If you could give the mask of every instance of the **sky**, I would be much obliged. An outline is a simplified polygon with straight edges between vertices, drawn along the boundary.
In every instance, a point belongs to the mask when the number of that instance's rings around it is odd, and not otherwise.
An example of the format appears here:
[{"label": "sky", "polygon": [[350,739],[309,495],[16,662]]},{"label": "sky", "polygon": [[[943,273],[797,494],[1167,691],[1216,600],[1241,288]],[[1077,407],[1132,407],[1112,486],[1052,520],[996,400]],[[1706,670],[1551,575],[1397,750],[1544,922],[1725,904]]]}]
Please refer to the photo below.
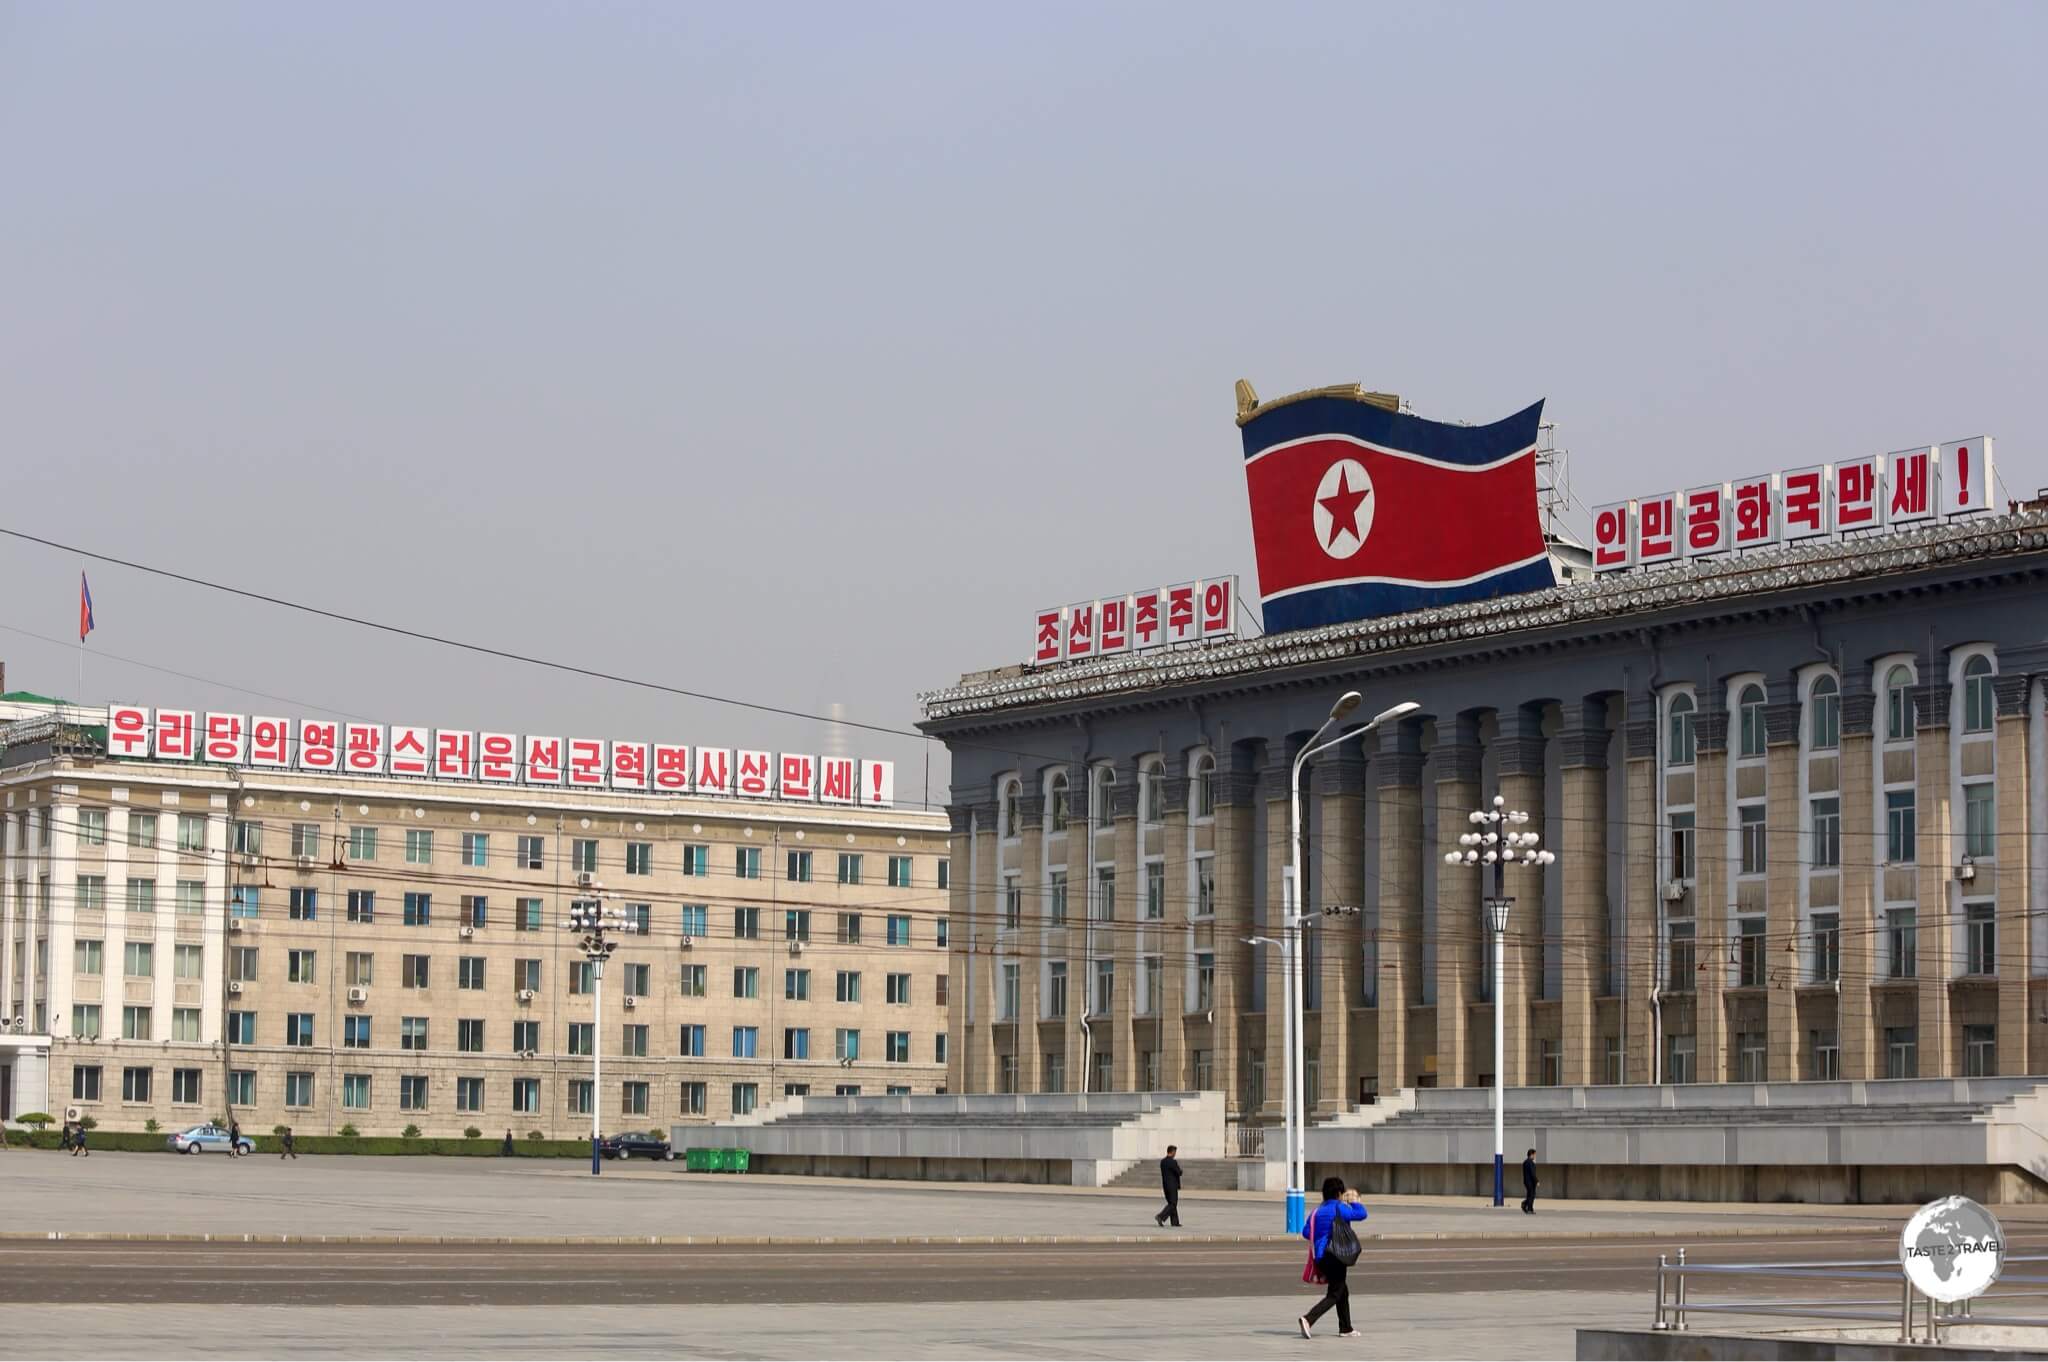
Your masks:
[{"label": "sky", "polygon": [[[1264,395],[1357,380],[1443,420],[1491,421],[1545,397],[1581,504],[1949,438],[1993,434],[2009,494],[2048,484],[2037,370],[2048,350],[2046,106],[2036,89],[2048,14],[2042,5],[1077,5],[0,4],[0,527],[396,625],[787,710],[910,730],[918,693],[1026,656],[1035,608],[1228,571],[1255,582],[1231,384],[1249,377]],[[373,633],[0,537],[0,650],[10,686],[81,699],[866,755],[899,761],[899,797],[945,802],[945,752],[923,741],[687,699]],[[90,571],[98,623],[81,662],[75,640],[79,570]]]}]

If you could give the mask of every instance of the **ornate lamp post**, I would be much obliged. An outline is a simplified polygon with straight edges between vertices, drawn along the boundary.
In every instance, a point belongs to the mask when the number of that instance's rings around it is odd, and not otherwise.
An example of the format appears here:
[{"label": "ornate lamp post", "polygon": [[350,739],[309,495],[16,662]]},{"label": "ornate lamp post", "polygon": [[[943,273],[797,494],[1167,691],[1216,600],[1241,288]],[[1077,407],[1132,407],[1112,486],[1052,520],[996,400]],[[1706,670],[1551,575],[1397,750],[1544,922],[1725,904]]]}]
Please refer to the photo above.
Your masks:
[{"label": "ornate lamp post", "polygon": [[606,963],[616,946],[606,933],[632,934],[637,931],[637,923],[622,910],[610,905],[603,891],[594,884],[589,888],[595,897],[571,901],[568,920],[562,924],[563,929],[579,933],[581,946],[593,976],[594,1008],[592,1030],[591,1155],[593,1176],[601,1173],[601,1095],[602,987]]}]

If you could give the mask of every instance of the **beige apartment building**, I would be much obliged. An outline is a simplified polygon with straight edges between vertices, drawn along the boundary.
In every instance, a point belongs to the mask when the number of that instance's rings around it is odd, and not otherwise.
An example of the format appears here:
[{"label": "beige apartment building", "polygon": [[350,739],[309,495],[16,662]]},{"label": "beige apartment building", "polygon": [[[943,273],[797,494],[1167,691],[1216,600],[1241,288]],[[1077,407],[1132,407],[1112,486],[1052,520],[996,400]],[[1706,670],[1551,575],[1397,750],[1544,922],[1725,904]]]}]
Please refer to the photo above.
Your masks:
[{"label": "beige apartment building", "polygon": [[[167,1131],[226,1115],[254,1132],[289,1123],[300,1133],[462,1133],[582,1136],[596,1117],[607,1132],[728,1118],[792,1093],[932,1093],[946,1083],[948,826],[943,813],[764,799],[561,789],[107,757],[105,711],[15,705],[0,732],[0,1078],[0,1116],[73,1108],[109,1129],[139,1129],[152,1117]],[[571,904],[600,898],[629,919],[603,974],[600,1023],[592,969],[567,921]],[[592,1089],[592,1047],[601,1047],[602,1088]]]}]

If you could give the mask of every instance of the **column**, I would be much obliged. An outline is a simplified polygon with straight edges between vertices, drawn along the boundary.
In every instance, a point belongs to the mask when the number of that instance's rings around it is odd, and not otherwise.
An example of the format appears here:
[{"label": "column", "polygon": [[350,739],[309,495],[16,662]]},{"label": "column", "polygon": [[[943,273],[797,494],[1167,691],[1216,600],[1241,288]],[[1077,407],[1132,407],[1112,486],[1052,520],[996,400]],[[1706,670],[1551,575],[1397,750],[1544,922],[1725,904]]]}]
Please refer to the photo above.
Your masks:
[{"label": "column", "polygon": [[[1842,679],[1839,865],[1839,974],[1836,1018],[1840,1076],[1851,1081],[1883,1076],[1881,1042],[1874,1032],[1873,986],[1880,974],[1881,923],[1877,921],[1875,882],[1884,849],[1873,837],[1874,737],[1875,698],[1868,669],[1845,671]],[[1799,810],[1798,821],[1804,826],[1807,811]]]},{"label": "column", "polygon": [[1659,926],[1662,902],[1658,880],[1660,842],[1663,832],[1656,788],[1656,699],[1646,691],[1628,695],[1624,724],[1624,805],[1626,812],[1628,854],[1624,881],[1626,901],[1623,1007],[1624,1082],[1648,1083],[1654,1075],[1665,1080],[1661,1058],[1663,1038],[1655,1033],[1658,1011],[1649,1005],[1651,990],[1660,985]]},{"label": "column", "polygon": [[1589,697],[1564,704],[1558,737],[1562,803],[1560,856],[1564,897],[1561,931],[1563,936],[1561,1009],[1563,1082],[1570,1086],[1605,1081],[1604,1047],[1597,1023],[1597,1000],[1603,990],[1609,950],[1609,910],[1607,890],[1607,704],[1603,697]]},{"label": "column", "polygon": [[[1524,1086],[1542,1081],[1529,1028],[1531,1000],[1541,994],[1544,970],[1545,870],[1517,863],[1509,867],[1505,877],[1506,893],[1515,900],[1506,940],[1502,977],[1497,981],[1495,1006],[1503,1009],[1503,1077],[1507,1086]],[[1507,809],[1528,812],[1529,821],[1521,830],[1541,832],[1545,829],[1544,785],[1546,743],[1542,732],[1543,710],[1540,705],[1525,705],[1501,711],[1497,756],[1500,791]]]},{"label": "column", "polygon": [[1727,996],[1733,938],[1729,916],[1739,858],[1739,836],[1730,814],[1727,699],[1724,686],[1701,686],[1695,724],[1696,748],[1694,773],[1695,879],[1692,895],[1695,930],[1695,956],[1704,969],[1695,967],[1692,979],[1668,978],[1664,986],[1673,993],[1693,992],[1696,1080],[1702,1083],[1724,1083],[1733,1075]]},{"label": "column", "polygon": [[2029,1001],[2032,920],[2028,814],[2031,770],[2027,706],[2033,678],[2024,674],[2000,675],[1993,681],[1997,700],[1996,737],[1996,824],[1995,829],[1998,999],[1997,1059],[1999,1075],[2022,1075],[2032,1072],[2028,1060],[2030,1024]]},{"label": "column", "polygon": [[[1285,876],[1292,859],[1290,844],[1291,761],[1302,745],[1297,738],[1268,747],[1268,760],[1258,773],[1266,820],[1266,873],[1264,925],[1259,934],[1279,940],[1285,939]],[[1264,1067],[1266,1108],[1277,1122],[1283,1118],[1285,1085],[1289,1073],[1286,1041],[1288,1026],[1284,951],[1270,947],[1266,952]]]},{"label": "column", "polygon": [[1766,939],[1764,969],[1766,1000],[1766,1078],[1775,1083],[1797,1078],[1798,1039],[1796,945],[1799,938],[1801,788],[1800,707],[1796,701],[1795,683],[1787,680],[1780,700],[1779,682],[1771,682],[1765,713],[1767,744],[1766,803]]},{"label": "column", "polygon": [[968,994],[972,984],[975,861],[974,812],[972,804],[957,802],[948,804],[950,861],[956,872],[951,875],[948,894],[949,932],[949,972],[956,985],[949,990],[947,1025],[954,1042],[949,1049],[946,1081],[949,1093],[962,1093],[974,1090],[968,1087],[971,1069],[969,1054],[972,1042],[968,1019]]},{"label": "column", "polygon": [[1959,856],[1952,856],[1949,796],[1951,779],[1951,690],[1944,659],[1932,682],[1917,687],[1916,781],[1917,1077],[1948,1077],[1955,1071],[1956,1038],[1951,1035],[1951,932],[1961,910],[1950,889],[1952,868]]},{"label": "column", "polygon": [[1253,934],[1251,881],[1254,775],[1243,749],[1225,748],[1218,750],[1215,780],[1216,970],[1212,1054],[1217,1084],[1224,1089],[1228,1114],[1239,1119],[1250,1115],[1246,1089],[1247,1076],[1242,1072],[1244,1017],[1249,1000],[1253,950],[1243,939]]},{"label": "column", "polygon": [[1052,942],[1055,932],[1049,925],[1050,904],[1045,885],[1043,821],[1044,797],[1037,789],[1022,792],[1018,801],[1018,868],[1024,919],[1008,948],[1019,967],[1020,992],[1018,1017],[1013,1032],[1020,1094],[1043,1091],[1042,1045],[1039,1022],[1043,1012],[1042,983],[1048,959],[1057,957]]},{"label": "column", "polygon": [[[1323,917],[1316,930],[1322,933],[1319,979],[1320,1003],[1318,1023],[1319,1091],[1311,1095],[1314,1114],[1323,1118],[1349,1110],[1354,1101],[1360,1070],[1353,1053],[1352,1010],[1364,1003],[1356,984],[1362,949],[1362,913]],[[1361,909],[1364,902],[1363,806],[1366,760],[1357,750],[1360,739],[1350,739],[1316,759],[1314,775],[1319,796],[1319,815],[1312,853],[1319,906]]]},{"label": "column", "polygon": [[1390,730],[1380,730],[1378,756],[1372,762],[1372,779],[1379,798],[1379,942],[1380,974],[1377,1012],[1378,1090],[1384,1097],[1414,1086],[1420,1069],[1418,1052],[1410,1032],[1410,1008],[1421,996],[1422,930],[1422,830],[1420,722],[1405,719]]},{"label": "column", "polygon": [[1187,1016],[1195,1003],[1189,980],[1196,946],[1190,925],[1195,911],[1196,892],[1189,875],[1190,863],[1187,804],[1188,783],[1183,756],[1167,753],[1163,783],[1164,802],[1161,814],[1161,850],[1164,857],[1166,918],[1158,928],[1163,972],[1158,1032],[1160,1086],[1167,1090],[1185,1090],[1192,1086],[1187,1057]]},{"label": "column", "polygon": [[[1478,1071],[1470,1038],[1472,1006],[1479,992],[1481,950],[1491,951],[1491,937],[1479,905],[1483,894],[1492,893],[1493,869],[1482,864],[1475,869],[1439,873],[1437,883],[1437,935],[1436,1044],[1438,1084],[1449,1088],[1476,1083]],[[1440,726],[1435,753],[1438,844],[1454,845],[1458,834],[1473,830],[1467,816],[1480,805],[1480,750],[1477,712],[1468,712]]]},{"label": "column", "polygon": [[1135,762],[1121,761],[1115,765],[1115,781],[1111,794],[1112,829],[1110,833],[1115,865],[1116,893],[1111,940],[1117,944],[1111,1020],[1112,1091],[1131,1092],[1140,1087],[1134,1017],[1143,936],[1143,880],[1137,846],[1138,787]]}]

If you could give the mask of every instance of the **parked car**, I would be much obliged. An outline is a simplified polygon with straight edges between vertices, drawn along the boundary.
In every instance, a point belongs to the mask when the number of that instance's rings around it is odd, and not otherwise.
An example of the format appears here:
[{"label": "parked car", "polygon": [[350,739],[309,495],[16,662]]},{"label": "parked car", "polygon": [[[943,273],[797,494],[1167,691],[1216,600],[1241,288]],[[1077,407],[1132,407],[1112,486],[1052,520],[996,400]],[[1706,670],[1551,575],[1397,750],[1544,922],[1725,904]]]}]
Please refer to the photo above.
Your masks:
[{"label": "parked car", "polygon": [[193,1154],[214,1150],[246,1155],[252,1152],[253,1144],[247,1135],[231,1145],[229,1130],[209,1123],[169,1135],[166,1146],[174,1152]]},{"label": "parked car", "polygon": [[657,1132],[625,1132],[601,1139],[599,1147],[604,1158],[628,1159],[633,1158],[672,1160],[676,1157],[668,1139]]}]

